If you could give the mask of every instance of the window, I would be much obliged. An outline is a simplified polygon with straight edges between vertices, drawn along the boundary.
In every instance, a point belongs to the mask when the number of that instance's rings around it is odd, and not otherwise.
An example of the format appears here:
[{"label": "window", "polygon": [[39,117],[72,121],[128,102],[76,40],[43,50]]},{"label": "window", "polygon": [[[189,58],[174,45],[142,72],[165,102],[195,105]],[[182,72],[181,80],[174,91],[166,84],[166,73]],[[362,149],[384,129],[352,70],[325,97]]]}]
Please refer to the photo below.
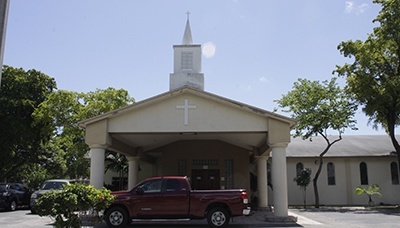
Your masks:
[{"label": "window", "polygon": [[390,165],[391,173],[392,184],[395,185],[399,185],[399,177],[398,166],[396,162],[392,162]]},{"label": "window", "polygon": [[198,166],[206,166],[204,165],[211,166],[216,166],[218,165],[218,161],[217,159],[209,160],[201,160],[195,159],[197,160],[193,160],[193,165]]},{"label": "window", "polygon": [[181,58],[182,62],[181,63],[182,69],[193,69],[193,53],[191,52],[182,52],[182,60]]},{"label": "window", "polygon": [[178,175],[181,176],[187,176],[187,164],[186,160],[178,160]]},{"label": "window", "polygon": [[328,185],[333,185],[337,184],[335,182],[335,167],[333,163],[331,162],[330,161],[327,165],[328,182]]},{"label": "window", "polygon": [[367,164],[365,162],[361,162],[359,168],[360,166],[360,175],[361,185],[368,185],[368,181]]},{"label": "window", "polygon": [[303,163],[300,162],[296,164],[296,177],[300,176],[301,175],[301,171],[305,168],[304,167]]},{"label": "window", "polygon": [[169,179],[168,181],[167,179],[166,186],[166,191],[169,192],[176,192],[181,190],[180,184],[179,180],[173,179]]},{"label": "window", "polygon": [[144,191],[144,193],[156,193],[161,192],[161,185],[162,181],[160,178],[159,180],[155,180],[149,181],[144,183],[141,187]]},{"label": "window", "polygon": [[233,189],[234,187],[233,170],[233,160],[225,160],[225,170],[226,182],[226,186],[225,184],[226,189]]},{"label": "window", "polygon": [[301,174],[301,170],[305,169],[304,168],[304,167],[303,163],[300,162],[296,164],[296,176],[302,175]]}]

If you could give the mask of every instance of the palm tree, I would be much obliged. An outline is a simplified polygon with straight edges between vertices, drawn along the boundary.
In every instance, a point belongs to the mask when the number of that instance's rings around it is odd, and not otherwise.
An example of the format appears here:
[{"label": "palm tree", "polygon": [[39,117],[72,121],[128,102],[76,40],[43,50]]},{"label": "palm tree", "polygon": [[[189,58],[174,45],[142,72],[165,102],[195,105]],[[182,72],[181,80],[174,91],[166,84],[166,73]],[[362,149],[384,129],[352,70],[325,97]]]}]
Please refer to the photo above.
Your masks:
[{"label": "palm tree", "polygon": [[128,172],[129,165],[128,162],[127,158],[123,155],[116,152],[111,151],[107,151],[105,161],[106,159],[105,173],[109,170],[111,170],[118,173],[119,175],[119,183],[118,190],[122,190],[124,186],[124,174]]},{"label": "palm tree", "polygon": [[369,198],[369,203],[368,201],[369,206],[373,206],[374,204],[373,199],[372,201],[372,196],[375,195],[379,195],[380,197],[382,196],[380,192],[380,187],[376,184],[370,185],[367,189],[362,187],[356,187],[355,192],[357,195],[366,194],[367,194]]}]

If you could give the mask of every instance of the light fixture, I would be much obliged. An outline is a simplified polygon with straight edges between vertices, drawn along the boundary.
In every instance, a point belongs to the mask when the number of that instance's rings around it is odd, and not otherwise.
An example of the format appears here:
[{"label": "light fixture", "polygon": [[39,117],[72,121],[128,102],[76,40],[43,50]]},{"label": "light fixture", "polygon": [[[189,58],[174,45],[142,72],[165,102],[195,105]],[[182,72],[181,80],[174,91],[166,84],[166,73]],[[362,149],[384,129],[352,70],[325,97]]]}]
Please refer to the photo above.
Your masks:
[{"label": "light fixture", "polygon": [[178,134],[183,135],[197,135],[197,133],[195,132],[181,132]]}]

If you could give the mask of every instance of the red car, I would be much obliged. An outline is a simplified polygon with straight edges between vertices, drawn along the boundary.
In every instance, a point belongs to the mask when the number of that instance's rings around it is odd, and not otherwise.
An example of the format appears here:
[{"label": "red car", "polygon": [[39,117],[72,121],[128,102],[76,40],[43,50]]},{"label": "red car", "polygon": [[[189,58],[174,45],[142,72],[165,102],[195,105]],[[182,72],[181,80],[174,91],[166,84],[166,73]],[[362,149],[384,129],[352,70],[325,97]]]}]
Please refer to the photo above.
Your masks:
[{"label": "red car", "polygon": [[170,177],[156,177],[147,179],[139,184],[129,191],[121,191],[111,193],[117,197],[114,202],[105,212],[105,219],[109,227],[123,227],[134,221],[144,221],[148,220],[155,221],[159,219],[163,221],[173,220],[207,219],[208,224],[212,227],[226,227],[229,223],[230,218],[235,216],[250,215],[250,207],[248,207],[248,196],[245,189],[220,190],[191,190],[189,182],[186,177],[169,176]]}]

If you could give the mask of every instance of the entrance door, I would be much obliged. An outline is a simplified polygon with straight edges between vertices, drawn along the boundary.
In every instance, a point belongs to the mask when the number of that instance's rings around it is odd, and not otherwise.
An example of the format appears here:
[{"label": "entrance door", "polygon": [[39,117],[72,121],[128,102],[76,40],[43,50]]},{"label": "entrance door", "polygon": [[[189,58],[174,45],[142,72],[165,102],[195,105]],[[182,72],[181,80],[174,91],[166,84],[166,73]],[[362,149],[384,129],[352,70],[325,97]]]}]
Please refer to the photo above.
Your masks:
[{"label": "entrance door", "polygon": [[191,186],[193,190],[213,190],[220,189],[220,179],[219,170],[208,169],[204,169],[198,170],[194,169],[193,171],[192,169],[192,186]]}]

